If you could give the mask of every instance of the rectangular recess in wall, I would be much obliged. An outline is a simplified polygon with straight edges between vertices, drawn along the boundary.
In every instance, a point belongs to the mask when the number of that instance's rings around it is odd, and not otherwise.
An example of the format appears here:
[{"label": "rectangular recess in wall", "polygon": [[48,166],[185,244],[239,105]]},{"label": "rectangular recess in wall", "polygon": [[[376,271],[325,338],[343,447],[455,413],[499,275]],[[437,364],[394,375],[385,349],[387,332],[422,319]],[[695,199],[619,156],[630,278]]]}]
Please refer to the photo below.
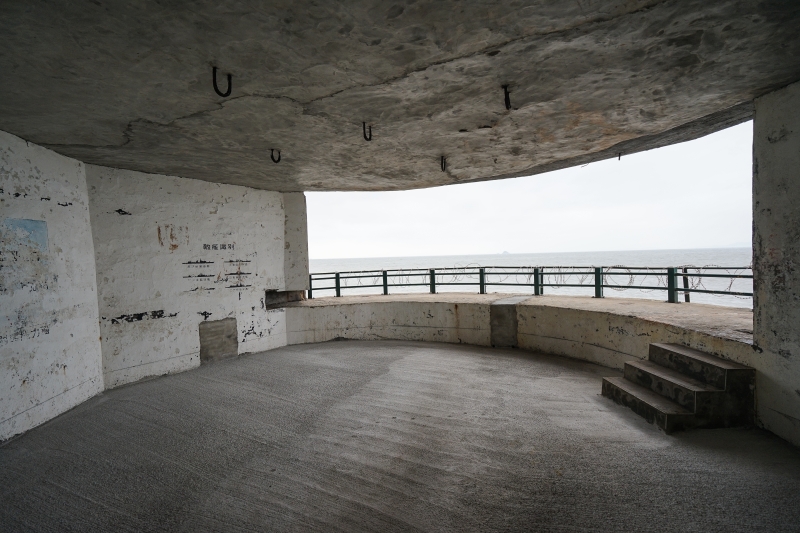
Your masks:
[{"label": "rectangular recess in wall", "polygon": [[238,355],[238,335],[236,318],[227,318],[222,320],[212,321],[204,321],[199,323],[200,350],[200,356],[201,364],[236,356]]}]

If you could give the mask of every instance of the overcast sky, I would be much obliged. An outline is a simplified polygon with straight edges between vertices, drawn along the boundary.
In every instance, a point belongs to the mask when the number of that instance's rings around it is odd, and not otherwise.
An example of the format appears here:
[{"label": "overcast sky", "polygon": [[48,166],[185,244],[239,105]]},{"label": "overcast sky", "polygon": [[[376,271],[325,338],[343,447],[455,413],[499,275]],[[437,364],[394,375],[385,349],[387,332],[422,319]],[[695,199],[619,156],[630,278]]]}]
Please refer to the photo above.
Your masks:
[{"label": "overcast sky", "polygon": [[478,254],[642,250],[751,246],[751,169],[752,121],[697,140],[615,159],[528,177],[400,192],[307,192],[310,258],[388,257]]}]

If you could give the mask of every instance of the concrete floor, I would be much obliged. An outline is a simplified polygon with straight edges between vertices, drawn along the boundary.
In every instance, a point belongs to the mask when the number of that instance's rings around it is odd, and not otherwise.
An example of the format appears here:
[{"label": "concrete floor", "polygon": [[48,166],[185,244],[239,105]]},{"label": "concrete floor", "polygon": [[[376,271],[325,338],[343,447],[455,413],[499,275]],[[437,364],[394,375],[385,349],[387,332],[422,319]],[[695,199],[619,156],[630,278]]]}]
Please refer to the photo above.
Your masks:
[{"label": "concrete floor", "polygon": [[0,446],[1,531],[284,531],[577,531],[797,531],[800,523],[800,450],[761,430],[702,430],[667,436],[629,411],[600,396],[600,378],[616,371],[568,359],[516,351],[429,343],[346,341],[288,347],[217,363],[109,391],[50,422]]}]

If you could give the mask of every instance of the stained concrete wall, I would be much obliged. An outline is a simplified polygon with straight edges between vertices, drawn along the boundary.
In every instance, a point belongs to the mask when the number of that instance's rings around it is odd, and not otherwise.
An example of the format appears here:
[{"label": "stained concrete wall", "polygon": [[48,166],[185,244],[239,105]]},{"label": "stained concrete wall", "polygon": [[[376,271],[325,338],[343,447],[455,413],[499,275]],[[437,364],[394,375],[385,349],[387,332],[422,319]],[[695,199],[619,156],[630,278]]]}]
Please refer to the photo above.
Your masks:
[{"label": "stained concrete wall", "polygon": [[284,312],[280,309],[265,310],[265,290],[285,291],[285,229],[284,196],[279,193],[168,176],[154,175],[87,165],[87,179],[95,250],[105,386],[113,387],[149,376],[181,371],[200,364],[199,323],[205,320],[236,319],[239,353],[257,352],[284,345],[286,341]]},{"label": "stained concrete wall", "polygon": [[285,290],[290,291],[308,290],[309,284],[309,276],[308,238],[306,201],[304,193],[283,193],[285,217],[284,244],[284,268]]},{"label": "stained concrete wall", "polygon": [[337,298],[325,298],[287,304],[286,311],[288,344],[323,342],[339,338],[363,340],[393,339],[472,344],[483,346],[490,346],[490,314],[489,305],[492,301],[502,299],[504,295],[481,295],[459,294],[419,295],[406,294],[387,296],[356,296]]},{"label": "stained concrete wall", "polygon": [[760,350],[759,386],[760,415],[765,427],[800,446],[800,82],[755,100],[753,171],[754,326],[754,340]]},{"label": "stained concrete wall", "polygon": [[94,259],[84,164],[0,131],[0,441],[25,431],[65,411],[101,391],[103,387],[101,364]]}]

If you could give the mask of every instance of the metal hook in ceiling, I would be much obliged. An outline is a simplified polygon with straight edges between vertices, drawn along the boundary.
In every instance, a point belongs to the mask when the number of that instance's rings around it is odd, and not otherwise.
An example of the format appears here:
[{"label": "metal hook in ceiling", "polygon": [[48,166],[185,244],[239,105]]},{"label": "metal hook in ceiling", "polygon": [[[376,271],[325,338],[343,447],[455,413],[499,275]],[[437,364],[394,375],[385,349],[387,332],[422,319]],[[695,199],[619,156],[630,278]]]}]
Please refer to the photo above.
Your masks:
[{"label": "metal hook in ceiling", "polygon": [[505,84],[507,85],[502,85],[502,87],[504,91],[504,100],[505,106],[507,110],[510,110],[511,108],[510,94],[508,89],[509,85]]},{"label": "metal hook in ceiling", "polygon": [[363,134],[364,138],[367,142],[372,140],[372,136],[371,125],[369,127],[369,135],[367,132],[367,127],[366,122],[362,122],[363,128]]},{"label": "metal hook in ceiling", "polygon": [[274,155],[275,151],[275,149],[271,149],[271,154],[270,156],[272,161],[277,164],[278,163],[280,162],[281,158],[281,154],[280,150],[277,150],[278,155],[277,160]]},{"label": "metal hook in ceiling", "polygon": [[222,97],[226,97],[230,96],[232,89],[232,77],[231,73],[227,74],[227,81],[228,85],[226,93],[221,92],[218,86],[217,79],[217,67],[213,67],[213,86],[215,91],[218,95]]},{"label": "metal hook in ceiling", "polygon": [[446,158],[445,156],[441,156],[441,171],[444,172],[446,171]]}]

